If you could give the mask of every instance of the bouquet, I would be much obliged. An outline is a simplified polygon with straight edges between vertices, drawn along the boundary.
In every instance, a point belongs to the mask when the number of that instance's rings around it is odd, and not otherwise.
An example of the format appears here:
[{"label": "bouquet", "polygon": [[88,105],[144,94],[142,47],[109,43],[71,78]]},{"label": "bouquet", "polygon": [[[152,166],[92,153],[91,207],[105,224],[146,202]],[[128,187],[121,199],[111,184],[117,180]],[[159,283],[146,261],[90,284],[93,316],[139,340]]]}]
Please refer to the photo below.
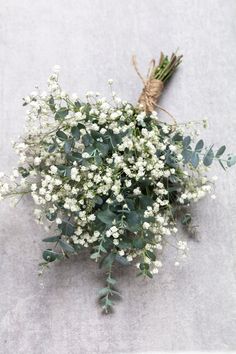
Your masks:
[{"label": "bouquet", "polygon": [[186,256],[187,245],[177,228],[180,223],[191,232],[195,230],[189,206],[209,193],[214,200],[213,187],[216,178],[208,178],[207,173],[211,164],[216,160],[224,170],[236,163],[236,156],[225,154],[226,147],[205,146],[203,140],[198,138],[198,126],[207,126],[207,120],[178,124],[172,116],[173,122],[169,123],[160,120],[156,110],[161,109],[170,114],[156,104],[166,82],[181,63],[182,57],[174,53],[169,57],[161,54],[159,62],[152,61],[146,80],[139,72],[135,58],[133,64],[144,85],[141,95],[135,105],[119,98],[113,90],[112,80],[107,81],[111,88],[111,97],[107,99],[88,91],[83,102],[76,94],[70,95],[63,90],[59,83],[59,66],[55,66],[48,80],[48,92],[42,92],[38,89],[23,99],[23,105],[27,107],[26,126],[26,133],[14,146],[16,152],[19,156],[19,164],[10,177],[1,173],[0,188],[0,198],[12,197],[20,198],[28,194],[33,198],[35,205],[34,215],[38,223],[45,224],[50,234],[42,240],[48,245],[42,254],[43,260],[40,264],[40,273],[52,263],[74,255],[79,255],[82,250],[87,248],[93,261],[98,262],[106,274],[105,285],[100,291],[100,301],[103,311],[107,313],[111,311],[116,297],[120,296],[113,273],[113,268],[117,262],[125,265],[136,264],[138,275],[152,278],[162,266],[162,252],[167,243],[176,248],[175,266],[179,264],[180,259]]}]

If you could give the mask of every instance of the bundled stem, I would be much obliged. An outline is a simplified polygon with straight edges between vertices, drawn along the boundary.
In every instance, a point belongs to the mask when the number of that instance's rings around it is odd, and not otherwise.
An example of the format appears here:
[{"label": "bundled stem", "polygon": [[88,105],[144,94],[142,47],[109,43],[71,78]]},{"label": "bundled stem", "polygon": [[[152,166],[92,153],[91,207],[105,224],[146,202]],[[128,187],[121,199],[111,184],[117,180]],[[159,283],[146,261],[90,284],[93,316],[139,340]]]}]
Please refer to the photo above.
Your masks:
[{"label": "bundled stem", "polygon": [[137,73],[143,82],[144,86],[141,94],[138,101],[141,109],[148,113],[154,111],[157,105],[158,99],[162,92],[164,87],[164,83],[171,77],[181,62],[183,55],[178,56],[174,53],[172,53],[171,57],[166,56],[161,52],[159,63],[157,66],[154,59],[153,59],[150,66],[146,80],[142,76],[139,71],[134,57],[133,59],[133,63]]},{"label": "bundled stem", "polygon": [[182,61],[183,55],[178,56],[174,53],[172,53],[170,58],[161,52],[158,66],[155,66],[152,71],[151,76],[153,78],[161,81],[164,83],[172,76],[175,71]]}]

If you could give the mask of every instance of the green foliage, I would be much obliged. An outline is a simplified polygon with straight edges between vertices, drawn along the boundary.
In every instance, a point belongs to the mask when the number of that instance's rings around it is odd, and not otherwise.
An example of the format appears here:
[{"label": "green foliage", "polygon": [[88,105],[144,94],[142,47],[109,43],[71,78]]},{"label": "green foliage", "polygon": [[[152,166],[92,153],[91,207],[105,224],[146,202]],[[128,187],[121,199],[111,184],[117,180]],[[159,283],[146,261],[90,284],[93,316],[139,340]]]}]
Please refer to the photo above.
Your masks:
[{"label": "green foliage", "polygon": [[187,213],[182,217],[181,222],[184,226],[185,224],[185,226],[190,224],[192,219],[191,214]]},{"label": "green foliage", "polygon": [[117,218],[117,215],[108,208],[107,209],[97,212],[97,214],[96,214],[99,220],[103,222],[105,224],[111,226],[113,224],[114,220],[118,219]]},{"label": "green foliage", "polygon": [[55,242],[58,242],[60,240],[60,236],[53,236],[45,238],[41,241],[46,242],[51,242],[49,243],[53,242],[51,243]]},{"label": "green foliage", "polygon": [[209,166],[212,164],[214,157],[214,153],[212,149],[212,146],[207,152],[204,157],[203,161],[204,165],[208,167]]},{"label": "green foliage", "polygon": [[51,249],[48,249],[44,251],[43,254],[43,258],[45,261],[49,263],[55,261],[56,259],[60,259],[60,254],[57,253]]},{"label": "green foliage", "polygon": [[227,162],[227,166],[230,167],[234,165],[235,163],[236,165],[236,156],[229,156]]},{"label": "green foliage", "polygon": [[61,247],[65,252],[74,253],[75,251],[73,247],[73,246],[66,242],[60,239],[59,242],[59,244]]},{"label": "green foliage", "polygon": [[56,112],[55,117],[56,120],[62,120],[68,115],[69,111],[67,107],[63,107],[61,108]]},{"label": "green foliage", "polygon": [[69,138],[67,136],[63,131],[59,130],[56,132],[56,135],[58,138],[59,139],[62,141],[65,141]]},{"label": "green foliage", "polygon": [[134,211],[132,211],[128,214],[127,221],[127,225],[126,227],[129,231],[136,232],[139,230],[141,223],[141,218],[140,214]]},{"label": "green foliage", "polygon": [[224,153],[226,149],[226,146],[224,145],[220,147],[216,153],[215,157],[217,158],[221,157]]},{"label": "green foliage", "polygon": [[61,231],[62,235],[69,236],[73,236],[73,235],[75,231],[75,226],[71,223],[67,221],[63,221],[59,226],[58,224],[58,227]]}]

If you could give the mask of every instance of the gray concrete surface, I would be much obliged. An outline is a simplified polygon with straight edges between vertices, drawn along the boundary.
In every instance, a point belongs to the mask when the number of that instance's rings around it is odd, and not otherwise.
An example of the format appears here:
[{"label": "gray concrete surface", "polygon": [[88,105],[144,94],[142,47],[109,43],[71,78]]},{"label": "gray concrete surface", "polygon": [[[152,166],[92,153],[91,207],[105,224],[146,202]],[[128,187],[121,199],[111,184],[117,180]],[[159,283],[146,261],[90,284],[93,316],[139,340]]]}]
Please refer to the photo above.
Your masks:
[{"label": "gray concrete surface", "polygon": [[[119,286],[123,294],[123,299],[116,307],[115,315],[108,317],[101,315],[95,301],[97,289],[102,286],[102,273],[83,255],[79,258],[51,267],[42,280],[37,277],[37,267],[43,246],[40,241],[45,235],[44,230],[33,222],[31,203],[27,200],[15,209],[9,209],[6,203],[0,204],[0,268],[0,354],[45,354],[142,353],[169,350],[236,350],[236,307],[235,260],[236,198],[235,169],[225,173],[216,166],[214,171],[219,177],[216,202],[206,198],[196,208],[196,218],[199,228],[200,242],[190,241],[190,256],[180,269],[173,268],[169,252],[165,260],[166,266],[154,281],[144,281],[133,276],[133,270],[118,270],[120,277]],[[9,171],[16,159],[9,142],[23,132],[24,111],[21,105],[21,97],[32,91],[35,85],[45,87],[47,76],[53,64],[60,64],[62,68],[61,80],[68,91],[82,94],[88,90],[107,92],[106,82],[110,77],[115,80],[116,89],[123,97],[135,102],[141,88],[141,83],[130,64],[131,54],[136,53],[142,71],[146,72],[148,61],[162,50],[169,52],[179,47],[184,56],[184,63],[172,82],[165,90],[161,103],[181,121],[209,116],[211,130],[203,134],[209,142],[226,143],[230,151],[236,151],[236,73],[236,49],[235,45],[236,27],[236,2],[232,0],[151,0],[147,1],[103,0],[42,0],[38,1],[22,0],[0,1],[0,169]]]}]

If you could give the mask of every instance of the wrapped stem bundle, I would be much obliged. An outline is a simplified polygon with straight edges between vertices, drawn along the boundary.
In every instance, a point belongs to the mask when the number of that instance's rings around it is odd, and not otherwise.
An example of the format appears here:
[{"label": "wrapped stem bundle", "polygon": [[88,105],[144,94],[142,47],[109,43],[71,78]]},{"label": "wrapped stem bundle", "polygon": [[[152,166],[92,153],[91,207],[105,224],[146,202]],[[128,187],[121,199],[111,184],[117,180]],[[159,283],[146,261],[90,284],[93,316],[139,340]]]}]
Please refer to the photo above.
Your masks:
[{"label": "wrapped stem bundle", "polygon": [[164,87],[164,83],[171,77],[181,62],[182,58],[182,55],[178,56],[174,53],[172,53],[171,57],[166,56],[161,52],[159,63],[157,66],[154,58],[151,62],[146,81],[144,80],[137,67],[135,57],[133,57],[133,64],[135,68],[137,73],[141,79],[144,85],[144,87],[138,101],[144,111],[148,113],[152,112],[156,109],[157,102],[161,94]]}]

